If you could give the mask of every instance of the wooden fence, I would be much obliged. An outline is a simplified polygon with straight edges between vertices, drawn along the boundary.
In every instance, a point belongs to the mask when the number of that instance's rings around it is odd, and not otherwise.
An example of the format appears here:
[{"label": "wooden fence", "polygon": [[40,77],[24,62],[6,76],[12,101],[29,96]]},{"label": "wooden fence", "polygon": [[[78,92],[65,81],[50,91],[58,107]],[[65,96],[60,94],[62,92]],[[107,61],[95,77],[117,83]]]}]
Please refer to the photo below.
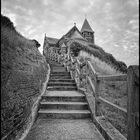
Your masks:
[{"label": "wooden fence", "polygon": [[139,66],[130,66],[128,69],[127,84],[128,82],[127,86],[128,92],[128,104],[127,108],[128,112],[128,140],[139,140]]}]

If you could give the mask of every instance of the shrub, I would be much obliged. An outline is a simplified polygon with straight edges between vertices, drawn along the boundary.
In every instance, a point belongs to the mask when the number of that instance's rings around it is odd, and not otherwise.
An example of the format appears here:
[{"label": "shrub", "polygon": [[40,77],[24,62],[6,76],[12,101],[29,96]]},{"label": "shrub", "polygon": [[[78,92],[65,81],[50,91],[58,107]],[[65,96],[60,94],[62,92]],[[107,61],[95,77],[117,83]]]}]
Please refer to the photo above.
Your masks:
[{"label": "shrub", "polygon": [[13,30],[15,30],[15,28],[13,24],[13,22],[11,22],[9,18],[5,16],[1,15],[1,26],[4,26]]},{"label": "shrub", "polygon": [[71,44],[70,42],[70,48],[74,51],[75,51],[76,54],[79,54],[80,50],[82,50],[90,54],[96,56],[94,57],[98,57],[101,61],[105,62],[110,65],[112,65],[115,69],[120,71],[124,73],[128,72],[127,71],[127,67],[125,63],[120,61],[118,61],[111,55],[113,54],[106,53],[102,48],[98,46],[93,44],[89,44],[87,43],[85,44],[79,41],[75,40],[74,41],[73,40]]}]

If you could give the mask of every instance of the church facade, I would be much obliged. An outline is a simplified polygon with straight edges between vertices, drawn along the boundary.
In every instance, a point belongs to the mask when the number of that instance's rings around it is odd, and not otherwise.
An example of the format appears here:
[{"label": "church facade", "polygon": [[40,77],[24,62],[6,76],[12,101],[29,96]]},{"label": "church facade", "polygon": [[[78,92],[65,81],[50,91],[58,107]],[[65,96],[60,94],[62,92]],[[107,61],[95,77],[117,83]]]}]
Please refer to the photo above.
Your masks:
[{"label": "church facade", "polygon": [[95,42],[94,41],[94,32],[91,27],[87,19],[85,19],[80,32],[78,28],[77,28],[75,24],[74,25],[68,32],[59,39],[48,37],[47,37],[45,33],[45,35],[43,47],[43,55],[46,56],[48,52],[49,53],[57,53],[61,54],[70,53],[70,44],[73,42],[77,42],[83,44],[87,46],[90,44],[93,44],[93,46]]}]

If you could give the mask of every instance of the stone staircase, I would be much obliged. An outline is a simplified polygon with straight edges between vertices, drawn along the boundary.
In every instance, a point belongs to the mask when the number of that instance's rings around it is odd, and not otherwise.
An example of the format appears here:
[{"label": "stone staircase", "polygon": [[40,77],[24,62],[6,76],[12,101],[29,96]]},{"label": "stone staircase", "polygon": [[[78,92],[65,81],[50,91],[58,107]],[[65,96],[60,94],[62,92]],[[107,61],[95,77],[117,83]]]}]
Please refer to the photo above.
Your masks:
[{"label": "stone staircase", "polygon": [[51,71],[49,81],[47,87],[47,92],[42,97],[39,108],[38,115],[39,118],[48,119],[79,119],[90,118],[90,112],[88,108],[88,104],[86,100],[85,95],[82,94],[84,93],[79,92],[76,86],[76,84],[74,80],[72,79],[70,74],[63,65],[56,63],[55,63],[51,61],[50,63]]},{"label": "stone staircase", "polygon": [[78,91],[75,81],[71,78],[70,74],[63,65],[59,64],[56,63],[51,61],[50,63],[51,71],[51,72],[46,92],[42,97],[40,102],[38,114],[38,117],[32,128],[28,134],[25,140],[104,140],[103,136],[100,133],[92,121],[91,116],[91,114],[88,108],[88,104],[86,100],[86,98],[84,94]]}]

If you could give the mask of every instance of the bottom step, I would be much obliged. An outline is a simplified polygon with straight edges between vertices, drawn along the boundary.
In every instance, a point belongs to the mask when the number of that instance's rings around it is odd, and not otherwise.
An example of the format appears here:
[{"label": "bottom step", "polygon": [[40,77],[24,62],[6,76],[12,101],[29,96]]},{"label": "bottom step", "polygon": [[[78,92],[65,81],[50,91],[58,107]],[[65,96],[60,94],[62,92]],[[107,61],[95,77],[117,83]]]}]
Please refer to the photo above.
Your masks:
[{"label": "bottom step", "polygon": [[89,118],[91,117],[90,112],[91,111],[85,110],[46,110],[41,109],[38,113],[40,114],[38,114],[39,116],[37,117],[44,119],[49,119],[47,118],[56,119],[82,119]]},{"label": "bottom step", "polygon": [[48,85],[47,90],[53,90],[51,91],[55,90],[62,91],[67,90],[68,91],[77,90],[77,87],[75,86],[66,86],[68,87],[64,86],[59,87],[61,86],[55,86],[51,87],[53,86],[49,86]]}]

